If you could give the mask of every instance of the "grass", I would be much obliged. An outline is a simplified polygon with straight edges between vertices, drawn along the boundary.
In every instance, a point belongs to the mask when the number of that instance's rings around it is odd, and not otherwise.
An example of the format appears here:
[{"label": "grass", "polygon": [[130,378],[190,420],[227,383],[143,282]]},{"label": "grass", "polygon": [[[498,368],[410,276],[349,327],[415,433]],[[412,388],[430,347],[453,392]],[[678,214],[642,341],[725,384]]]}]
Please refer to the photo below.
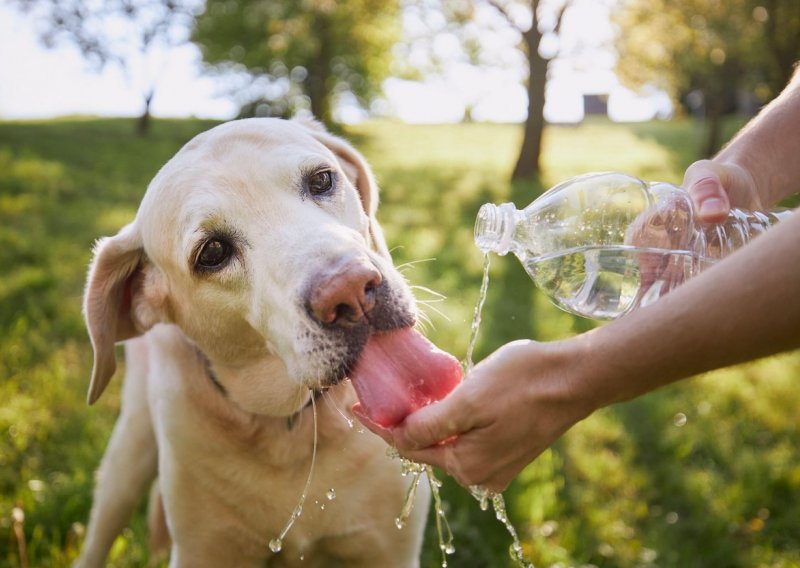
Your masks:
[{"label": "grass", "polygon": [[[800,558],[800,439],[796,405],[800,392],[800,354],[795,353],[709,374],[604,410],[583,421],[524,471],[505,496],[527,553],[535,565],[704,567],[799,566]],[[94,408],[84,404],[92,356],[80,315],[80,296],[93,240],[128,223],[149,180],[181,143],[213,124],[199,121],[156,121],[150,138],[136,138],[130,120],[66,120],[0,123],[0,398],[0,566],[20,565],[13,510],[23,511],[26,552],[31,566],[66,566],[76,556],[90,506],[92,479],[119,408],[119,380]],[[429,335],[443,348],[463,357],[481,275],[482,258],[472,243],[472,224],[480,204],[510,200],[523,207],[542,191],[543,186],[507,184],[521,131],[507,125],[412,126],[390,122],[372,122],[348,128],[346,133],[372,162],[383,191],[380,217],[394,255],[422,300],[436,300],[423,287],[447,295],[446,301],[431,304]],[[577,173],[617,169],[651,179],[679,182],[700,137],[688,121],[621,125],[594,119],[577,127],[551,127],[545,135],[545,187]],[[480,359],[505,342],[522,336],[548,340],[575,334],[593,325],[556,310],[537,292],[515,258],[493,258],[489,294],[477,354]],[[448,564],[458,567],[506,567],[508,535],[463,489],[448,481],[442,489],[457,551]],[[115,545],[109,565],[123,567],[146,564],[146,532],[142,509]],[[438,566],[439,557],[431,522],[422,566]]]}]

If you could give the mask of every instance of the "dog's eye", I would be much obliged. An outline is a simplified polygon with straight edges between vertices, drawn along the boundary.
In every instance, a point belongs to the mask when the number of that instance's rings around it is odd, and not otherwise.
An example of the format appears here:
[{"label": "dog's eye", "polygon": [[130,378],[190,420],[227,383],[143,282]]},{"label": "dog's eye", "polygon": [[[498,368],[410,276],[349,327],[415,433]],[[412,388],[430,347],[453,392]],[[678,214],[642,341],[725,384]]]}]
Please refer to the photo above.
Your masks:
[{"label": "dog's eye", "polygon": [[213,269],[220,268],[231,257],[232,248],[230,244],[220,239],[209,239],[203,246],[198,255],[196,263],[197,267],[201,269]]},{"label": "dog's eye", "polygon": [[333,173],[329,170],[324,170],[315,173],[308,178],[308,191],[313,195],[322,195],[330,191],[333,186]]}]

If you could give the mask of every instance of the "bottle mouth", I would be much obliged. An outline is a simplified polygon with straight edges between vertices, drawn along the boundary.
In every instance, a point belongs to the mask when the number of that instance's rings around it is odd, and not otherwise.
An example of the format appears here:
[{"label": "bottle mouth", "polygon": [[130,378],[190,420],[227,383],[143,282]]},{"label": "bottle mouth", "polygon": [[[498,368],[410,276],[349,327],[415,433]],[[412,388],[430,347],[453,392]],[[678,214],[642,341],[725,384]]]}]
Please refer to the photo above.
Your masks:
[{"label": "bottle mouth", "polygon": [[499,206],[492,204],[484,204],[479,210],[476,220],[474,231],[474,240],[476,245],[483,253],[494,252],[500,255],[508,254],[511,246],[514,226],[513,219],[516,208],[512,203],[506,203]]}]

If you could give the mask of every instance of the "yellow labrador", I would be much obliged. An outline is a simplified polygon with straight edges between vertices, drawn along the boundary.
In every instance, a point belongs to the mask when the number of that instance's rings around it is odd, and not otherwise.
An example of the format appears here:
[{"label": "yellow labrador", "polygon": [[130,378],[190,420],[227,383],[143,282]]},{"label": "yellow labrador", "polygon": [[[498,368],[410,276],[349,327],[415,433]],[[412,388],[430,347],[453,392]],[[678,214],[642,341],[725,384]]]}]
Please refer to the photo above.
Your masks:
[{"label": "yellow labrador", "polygon": [[[375,217],[378,193],[370,169],[359,152],[315,123],[251,118],[221,125],[192,139],[154,178],[132,223],[98,244],[88,278],[84,308],[95,356],[89,399],[93,403],[103,392],[115,370],[114,344],[126,340],[127,377],[124,383],[121,414],[100,467],[93,508],[79,566],[102,566],[110,547],[148,486],[157,478],[151,501],[151,540],[159,541],[159,519],[165,519],[171,543],[170,566],[322,566],[407,567],[417,565],[430,493],[423,482],[412,517],[403,531],[395,527],[408,483],[378,437],[348,424],[356,397],[350,382],[343,381],[372,335],[413,326],[417,312],[408,286],[394,268]],[[314,430],[311,400],[316,397],[318,441],[315,470],[302,513],[283,539],[282,551],[273,554],[267,544],[282,532],[300,498],[311,465]]]}]

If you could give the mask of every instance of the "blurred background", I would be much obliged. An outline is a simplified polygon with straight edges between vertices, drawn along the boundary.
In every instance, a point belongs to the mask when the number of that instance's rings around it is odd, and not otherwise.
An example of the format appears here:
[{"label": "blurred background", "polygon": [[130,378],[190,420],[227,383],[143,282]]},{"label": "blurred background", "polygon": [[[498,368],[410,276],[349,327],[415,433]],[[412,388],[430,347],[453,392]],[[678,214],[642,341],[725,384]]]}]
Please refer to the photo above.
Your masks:
[{"label": "blurred background", "polygon": [[[512,201],[522,207],[559,180],[589,171],[616,170],[678,184],[691,161],[712,155],[785,85],[800,55],[800,1],[786,0],[5,0],[0,6],[0,436],[0,566],[66,566],[75,558],[85,532],[94,474],[119,409],[119,379],[94,408],[84,404],[92,356],[80,314],[81,291],[93,241],[132,220],[145,187],[161,165],[195,134],[234,117],[314,114],[368,156],[382,189],[381,219],[392,251],[432,320],[425,331],[440,346],[463,358],[481,277],[482,257],[471,241],[475,214],[482,203]],[[792,353],[698,377],[597,413],[574,428],[521,474],[505,496],[528,558],[537,566],[800,567],[800,435],[796,400],[800,399],[800,354]],[[585,331],[596,325],[559,311],[537,291],[515,258],[494,258],[477,359],[515,338],[557,339]],[[442,491],[457,550],[449,566],[489,567],[510,565],[506,530],[461,488],[447,480]],[[110,566],[141,566],[148,563],[144,505],[111,550]],[[427,567],[442,564],[432,522],[421,563]]]}]

